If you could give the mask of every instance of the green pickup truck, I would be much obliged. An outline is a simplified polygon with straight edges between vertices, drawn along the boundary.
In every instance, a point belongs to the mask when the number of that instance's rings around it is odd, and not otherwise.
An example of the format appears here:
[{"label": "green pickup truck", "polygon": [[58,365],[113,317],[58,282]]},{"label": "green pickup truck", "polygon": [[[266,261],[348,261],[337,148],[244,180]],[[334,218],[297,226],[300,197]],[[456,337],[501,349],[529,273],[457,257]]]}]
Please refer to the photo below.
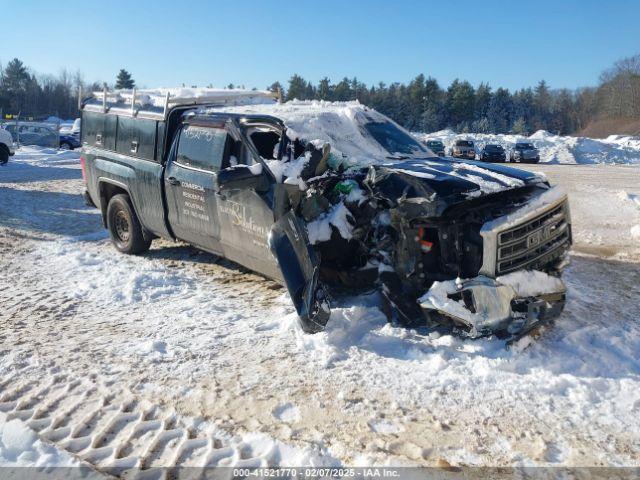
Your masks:
[{"label": "green pickup truck", "polygon": [[[330,317],[330,292],[338,289],[379,291],[381,307],[391,321],[408,326],[443,326],[470,337],[499,332],[517,336],[561,313],[566,292],[560,276],[572,238],[567,196],[537,174],[506,167],[439,157],[390,119],[356,102],[276,102],[270,92],[228,90],[186,89],[169,91],[106,91],[93,93],[82,101],[81,158],[87,201],[99,208],[116,250],[133,255],[147,251],[155,237],[180,240],[229,259],[286,285],[305,332],[321,331]],[[536,289],[524,288],[523,274]]]}]

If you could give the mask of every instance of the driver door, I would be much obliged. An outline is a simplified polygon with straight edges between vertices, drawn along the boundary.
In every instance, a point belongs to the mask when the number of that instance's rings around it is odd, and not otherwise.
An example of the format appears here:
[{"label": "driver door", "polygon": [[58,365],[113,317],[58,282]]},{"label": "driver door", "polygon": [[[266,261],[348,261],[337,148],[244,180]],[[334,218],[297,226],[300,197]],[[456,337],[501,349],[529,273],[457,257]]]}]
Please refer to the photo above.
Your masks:
[{"label": "driver door", "polygon": [[221,241],[226,257],[271,278],[281,280],[282,276],[269,247],[268,238],[275,221],[273,205],[274,188],[272,176],[266,174],[266,166],[261,162],[274,158],[276,149],[280,141],[280,132],[274,129],[259,128],[260,138],[263,142],[258,150],[254,144],[255,139],[251,135],[256,132],[250,128],[244,141],[237,141],[230,155],[240,164],[257,167],[261,175],[265,175],[271,180],[272,184],[268,191],[257,192],[254,188],[227,189],[218,196],[218,208],[221,231]]},{"label": "driver door", "polygon": [[221,253],[220,240],[220,226],[217,209],[217,173],[228,161],[227,143],[231,140],[223,124],[211,125],[189,124],[185,123],[176,137],[165,172],[164,180],[169,224],[176,238],[215,253]]}]

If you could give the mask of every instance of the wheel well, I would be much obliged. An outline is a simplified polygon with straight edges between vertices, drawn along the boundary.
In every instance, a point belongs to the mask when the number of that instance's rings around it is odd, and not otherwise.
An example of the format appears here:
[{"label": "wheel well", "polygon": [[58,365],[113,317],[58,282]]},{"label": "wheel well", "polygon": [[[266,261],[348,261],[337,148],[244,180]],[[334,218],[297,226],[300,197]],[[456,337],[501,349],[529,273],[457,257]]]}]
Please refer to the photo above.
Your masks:
[{"label": "wheel well", "polygon": [[103,224],[106,229],[107,223],[106,217],[107,207],[109,202],[112,197],[118,194],[130,195],[124,188],[107,182],[99,182],[99,189],[100,207],[102,215]]}]

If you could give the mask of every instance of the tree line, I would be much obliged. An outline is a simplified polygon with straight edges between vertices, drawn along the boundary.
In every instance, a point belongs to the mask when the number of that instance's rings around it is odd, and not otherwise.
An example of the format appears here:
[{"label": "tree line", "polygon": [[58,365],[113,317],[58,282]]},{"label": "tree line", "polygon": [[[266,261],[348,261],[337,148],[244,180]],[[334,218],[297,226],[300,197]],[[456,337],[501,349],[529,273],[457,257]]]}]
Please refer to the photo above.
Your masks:
[{"label": "tree line", "polygon": [[99,88],[98,84],[86,85],[80,72],[70,73],[64,69],[58,76],[48,75],[38,75],[33,73],[18,59],[13,59],[4,66],[0,65],[0,110],[5,117],[19,115],[23,118],[33,117],[37,119],[51,115],[56,115],[61,118],[69,119],[77,117],[77,92],[79,87],[90,88]]},{"label": "tree line", "polygon": [[410,130],[428,132],[449,128],[459,132],[530,134],[541,129],[564,135],[578,132],[583,129],[593,120],[604,118],[621,118],[640,119],[640,54],[616,62],[613,67],[603,72],[598,86],[571,90],[565,88],[552,90],[543,79],[534,88],[523,88],[512,92],[508,89],[500,87],[495,89],[483,82],[475,89],[468,81],[456,79],[446,88],[441,87],[436,79],[420,74],[407,84],[397,83],[368,86],[354,78],[343,78],[339,83],[333,83],[326,77],[314,84],[295,73],[290,79],[286,90],[277,82],[269,87],[273,90],[281,89],[286,99],[339,101],[356,100],[383,113]]},{"label": "tree line", "polygon": [[[286,88],[276,81],[268,88],[280,91],[285,99],[341,101],[356,100],[385,114],[410,130],[429,132],[449,128],[462,132],[528,134],[540,129],[560,134],[570,134],[581,131],[592,121],[604,118],[640,119],[640,54],[619,61],[603,73],[597,86],[578,89],[552,89],[543,79],[534,87],[511,91],[503,87],[494,88],[484,82],[475,87],[465,80],[456,79],[446,87],[441,86],[436,79],[420,74],[408,83],[379,84],[368,86],[356,78],[344,78],[336,83],[325,77],[315,84],[296,74],[291,77]],[[85,83],[80,72],[70,73],[64,70],[57,76],[33,74],[19,59],[13,59],[4,68],[0,64],[0,112],[37,117],[56,115],[62,118],[73,118],[77,116],[77,91],[80,86],[85,91],[102,89],[101,83]],[[131,88],[136,85],[130,73],[121,68],[115,82],[115,88]]]},{"label": "tree line", "polygon": [[[63,119],[70,119],[78,117],[78,92],[81,87],[84,92],[102,90],[102,84],[98,82],[89,83],[85,82],[80,72],[70,73],[65,69],[58,76],[48,75],[37,75],[33,73],[18,59],[13,59],[4,68],[0,64],[0,110],[4,118],[18,116],[22,118],[32,118],[38,120],[53,115]],[[132,88],[136,85],[130,73],[121,68],[116,78],[115,88]]]}]

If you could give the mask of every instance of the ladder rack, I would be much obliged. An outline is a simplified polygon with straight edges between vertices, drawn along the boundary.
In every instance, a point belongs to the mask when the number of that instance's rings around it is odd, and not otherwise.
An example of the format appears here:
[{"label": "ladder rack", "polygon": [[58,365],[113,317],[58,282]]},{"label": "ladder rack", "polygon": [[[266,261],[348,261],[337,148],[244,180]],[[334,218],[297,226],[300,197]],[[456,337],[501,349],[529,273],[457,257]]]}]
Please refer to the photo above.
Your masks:
[{"label": "ladder rack", "polygon": [[84,110],[105,113],[111,112],[119,115],[155,119],[166,119],[168,114],[173,108],[181,106],[195,106],[199,105],[213,107],[274,103],[281,100],[280,92],[255,90],[195,88],[153,89],[109,90],[106,86],[103,90],[91,92],[83,99],[82,90],[79,91],[79,109]]}]

